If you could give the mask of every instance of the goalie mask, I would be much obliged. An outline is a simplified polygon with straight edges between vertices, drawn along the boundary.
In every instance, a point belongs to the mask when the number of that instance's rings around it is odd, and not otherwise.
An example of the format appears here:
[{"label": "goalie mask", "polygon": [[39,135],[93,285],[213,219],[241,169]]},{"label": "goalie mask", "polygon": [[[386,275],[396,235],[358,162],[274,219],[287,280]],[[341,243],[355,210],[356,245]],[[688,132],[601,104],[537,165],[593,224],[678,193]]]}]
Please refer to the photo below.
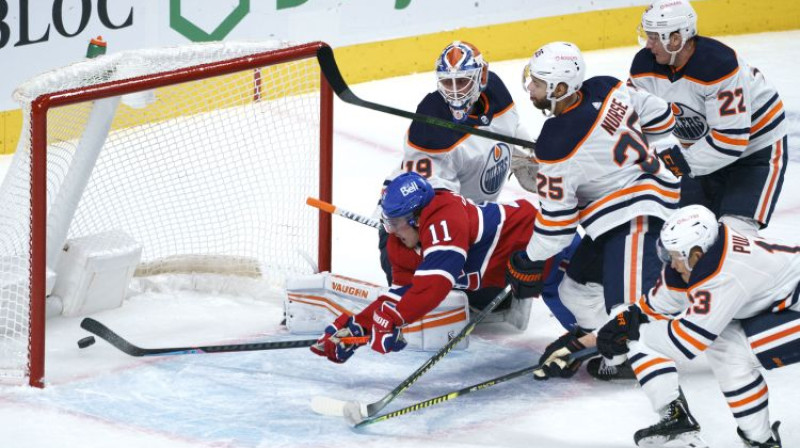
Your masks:
[{"label": "goalie mask", "polygon": [[677,253],[683,260],[684,265],[688,271],[692,271],[688,261],[692,248],[699,247],[705,254],[718,238],[719,224],[715,215],[706,207],[699,205],[691,205],[679,209],[668,218],[662,227],[657,245],[659,257],[666,263],[671,263],[672,254]]},{"label": "goalie mask", "polygon": [[434,196],[434,190],[428,181],[415,172],[409,172],[400,175],[388,184],[384,192],[381,201],[381,221],[386,231],[393,234],[399,225],[406,224],[412,227],[418,227],[418,218],[422,209],[430,203]]},{"label": "goalie mask", "polygon": [[[656,0],[643,13],[641,23],[637,29],[639,44],[644,48],[649,38],[648,34],[652,33],[656,35],[663,46],[665,51],[671,55],[669,65],[673,65],[678,52],[682,50],[688,40],[697,35],[697,15],[688,0]],[[680,47],[673,51],[668,48],[670,35],[675,32],[679,32],[682,41]]]},{"label": "goalie mask", "polygon": [[454,121],[461,122],[466,120],[471,108],[479,98],[480,94],[486,87],[488,79],[488,64],[484,60],[479,50],[471,44],[464,42],[456,41],[446,47],[437,59],[435,67],[438,91],[446,101],[452,114]]},{"label": "goalie mask", "polygon": [[[574,44],[566,42],[554,42],[543,46],[534,53],[529,62],[523,69],[523,87],[526,91],[533,78],[546,82],[546,97],[550,102],[550,114],[554,113],[556,103],[565,99],[574,93],[580,90],[585,76],[585,64],[581,52]],[[555,97],[555,89],[561,82],[567,86],[566,92],[559,97]]]}]

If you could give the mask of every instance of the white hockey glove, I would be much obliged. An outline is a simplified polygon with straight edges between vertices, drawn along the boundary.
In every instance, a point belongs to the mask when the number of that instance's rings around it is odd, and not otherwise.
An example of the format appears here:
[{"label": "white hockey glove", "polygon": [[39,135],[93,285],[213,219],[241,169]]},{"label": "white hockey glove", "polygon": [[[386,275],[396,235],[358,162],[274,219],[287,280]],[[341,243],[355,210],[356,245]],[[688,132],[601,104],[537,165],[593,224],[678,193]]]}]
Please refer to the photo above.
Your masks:
[{"label": "white hockey glove", "polygon": [[511,170],[522,188],[532,193],[537,194],[537,184],[536,177],[539,169],[539,165],[536,161],[531,151],[525,148],[521,148],[513,146],[512,153]]}]

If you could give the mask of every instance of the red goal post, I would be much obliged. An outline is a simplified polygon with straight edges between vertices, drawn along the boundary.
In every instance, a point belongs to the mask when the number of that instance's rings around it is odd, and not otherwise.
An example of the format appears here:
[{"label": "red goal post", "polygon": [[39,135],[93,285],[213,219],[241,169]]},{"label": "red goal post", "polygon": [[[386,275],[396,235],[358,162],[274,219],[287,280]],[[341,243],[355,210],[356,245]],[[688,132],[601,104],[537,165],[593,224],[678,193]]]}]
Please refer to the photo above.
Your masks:
[{"label": "red goal post", "polygon": [[[48,295],[58,290],[61,246],[76,239],[122,229],[142,248],[137,275],[162,274],[176,259],[184,262],[179,269],[215,272],[218,263],[223,274],[268,277],[271,282],[287,274],[310,271],[309,255],[321,270],[331,270],[331,216],[308,208],[299,198],[314,195],[331,202],[333,95],[315,60],[316,51],[327,44],[317,42],[263,50],[258,45],[198,44],[175,50],[161,66],[159,49],[121,53],[114,61],[89,60],[33,79],[14,94],[23,105],[24,123],[20,146],[0,191],[0,200],[15,202],[19,212],[0,217],[4,242],[0,242],[0,359],[0,382],[26,382],[37,387],[44,386],[45,334],[45,308]],[[71,88],[59,88],[62,77]],[[76,86],[73,78],[88,76]]]}]

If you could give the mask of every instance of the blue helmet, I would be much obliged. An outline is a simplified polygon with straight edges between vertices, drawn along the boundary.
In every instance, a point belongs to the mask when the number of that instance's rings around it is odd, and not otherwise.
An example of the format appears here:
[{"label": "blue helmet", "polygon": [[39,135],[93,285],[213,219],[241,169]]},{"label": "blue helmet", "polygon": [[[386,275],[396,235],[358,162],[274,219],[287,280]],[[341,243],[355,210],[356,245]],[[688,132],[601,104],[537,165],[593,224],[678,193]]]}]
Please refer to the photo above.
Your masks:
[{"label": "blue helmet", "polygon": [[383,194],[381,202],[382,214],[382,220],[387,231],[391,232],[395,224],[404,221],[411,226],[417,226],[417,218],[421,209],[430,203],[434,196],[434,189],[426,179],[414,172],[409,172],[400,175],[390,182]]}]

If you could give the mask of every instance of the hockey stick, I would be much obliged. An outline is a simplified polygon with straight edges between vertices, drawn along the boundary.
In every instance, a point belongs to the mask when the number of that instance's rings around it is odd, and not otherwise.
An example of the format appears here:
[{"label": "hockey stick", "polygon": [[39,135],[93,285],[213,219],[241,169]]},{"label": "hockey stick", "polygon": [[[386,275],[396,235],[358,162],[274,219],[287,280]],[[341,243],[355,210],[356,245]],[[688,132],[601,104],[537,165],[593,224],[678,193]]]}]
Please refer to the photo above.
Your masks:
[{"label": "hockey stick", "polygon": [[[266,342],[205,346],[176,347],[162,348],[145,348],[139,347],[129,342],[103,324],[91,318],[84,318],[79,326],[85,330],[105,340],[113,346],[128,355],[138,357],[194,354],[253,351],[309,347],[315,343],[317,339]],[[361,345],[369,342],[369,337],[340,338],[346,344],[356,344]]]},{"label": "hockey stick", "polygon": [[344,401],[322,396],[314,397],[311,403],[312,410],[320,414],[335,416],[344,416],[351,424],[355,425],[365,419],[373,416],[405,391],[447,354],[462,340],[472,332],[476,326],[510,295],[511,287],[507,285],[485,308],[471,318],[467,325],[443,347],[396,387],[381,399],[373,403],[366,404],[355,401]]},{"label": "hockey stick", "polygon": [[314,207],[320,210],[331,214],[340,216],[372,227],[376,229],[380,227],[380,223],[378,221],[356,213],[337,207],[329,203],[309,196],[306,201],[307,205]]},{"label": "hockey stick", "polygon": [[[383,421],[400,416],[469,394],[516,378],[530,374],[541,367],[541,364],[537,364],[467,387],[427,400],[423,401],[389,413],[365,419],[355,425],[358,428]],[[596,347],[590,347],[579,351],[573,354],[568,357],[568,362],[582,361],[595,356],[598,352]]]},{"label": "hockey stick", "polygon": [[344,80],[339,69],[333,54],[333,50],[328,46],[322,46],[317,51],[317,58],[322,72],[336,94],[343,101],[361,107],[407,118],[431,125],[471,134],[520,146],[535,149],[535,142],[513,137],[434,117],[405,111],[391,107],[363,100],[355,95]]}]

